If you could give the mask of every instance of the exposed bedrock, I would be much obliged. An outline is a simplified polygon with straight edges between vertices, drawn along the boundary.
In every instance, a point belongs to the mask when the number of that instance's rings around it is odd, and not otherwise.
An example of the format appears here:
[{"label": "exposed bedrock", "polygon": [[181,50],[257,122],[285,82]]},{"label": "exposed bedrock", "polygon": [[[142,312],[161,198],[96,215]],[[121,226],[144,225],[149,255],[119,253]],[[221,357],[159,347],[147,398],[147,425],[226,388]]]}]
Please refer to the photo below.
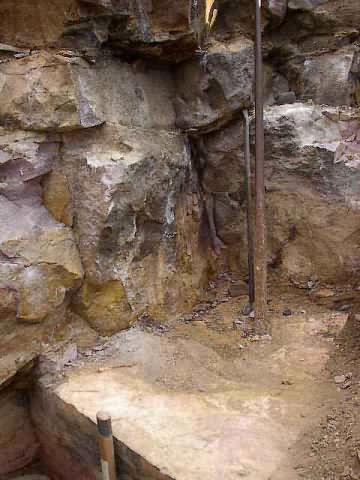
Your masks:
[{"label": "exposed bedrock", "polygon": [[40,182],[42,177],[52,169],[58,153],[59,144],[58,138],[41,134],[0,129],[0,152],[1,156],[0,171],[0,219],[2,227],[0,237],[0,278],[1,296],[4,300],[1,305],[10,316],[15,315],[20,321],[38,322],[43,320],[63,303],[68,292],[80,285],[83,273],[79,255],[71,229],[54,220],[42,203]]},{"label": "exposed bedrock", "polygon": [[24,58],[8,60],[1,67],[4,76],[0,120],[6,127],[2,130],[1,166],[2,219],[1,268],[5,309],[21,321],[40,322],[69,300],[75,310],[100,332],[110,334],[127,327],[140,315],[149,315],[159,319],[168,318],[192,307],[207,281],[206,240],[201,244],[200,226],[203,213],[202,199],[199,195],[197,177],[192,166],[188,141],[174,127],[175,113],[172,101],[175,89],[173,79],[168,70],[153,68],[140,60],[132,65],[113,58],[109,51],[92,67],[80,58],[40,52]]},{"label": "exposed bedrock", "polygon": [[[204,28],[204,19],[198,24],[194,15],[194,7],[190,0],[182,0],[174,2],[170,9],[167,0],[22,0],[15,2],[11,0],[2,0],[0,7],[0,33],[1,43],[30,48],[37,48],[46,46],[77,49],[93,55],[95,50],[105,43],[119,52],[149,55],[176,62],[191,55],[197,43],[196,30]],[[199,0],[199,9],[205,1]]]},{"label": "exposed bedrock", "polygon": [[[108,0],[16,1],[0,1],[0,331],[4,350],[9,337],[14,346],[21,328],[21,345],[37,341],[38,326],[56,324],[76,312],[101,334],[111,334],[129,326],[143,315],[161,321],[184,313],[196,304],[214,269],[224,270],[213,261],[212,250],[228,263],[229,270],[246,273],[246,249],[243,111],[253,109],[254,59],[254,2],[227,0],[216,1],[218,16],[210,37],[204,25],[205,17],[196,18],[196,12],[204,12],[204,1],[167,2],[163,0]],[[273,272],[301,286],[314,277],[332,283],[355,282],[359,272],[359,126],[360,72],[359,40],[360,11],[357,0],[270,0],[264,3],[266,170],[269,242],[269,263]],[[18,366],[14,348],[9,350],[11,371]]]},{"label": "exposed bedrock", "polygon": [[65,56],[41,52],[23,58],[3,63],[0,67],[0,119],[1,125],[11,128],[19,128],[30,130],[53,131],[57,132],[95,126],[103,123],[94,114],[84,91],[85,86],[80,80],[79,70],[88,69],[88,64],[78,57],[67,58]]},{"label": "exposed bedrock", "polygon": [[197,131],[204,132],[217,129],[228,122],[244,108],[249,108],[253,102],[254,56],[254,46],[252,41],[242,36],[227,44],[214,42],[210,45],[206,54],[191,61],[184,62],[177,68],[175,77],[177,90],[175,100],[177,118],[176,123],[178,127],[186,131]]},{"label": "exposed bedrock", "polygon": [[[63,168],[70,181],[74,204],[75,230],[86,275],[84,285],[76,298],[78,311],[83,312],[93,325],[100,328],[100,324],[107,314],[118,322],[117,328],[128,325],[136,315],[146,314],[159,318],[167,318],[192,305],[206,279],[205,247],[201,249],[198,225],[201,213],[201,207],[197,192],[190,189],[187,184],[191,175],[190,157],[181,137],[171,132],[109,125],[96,132],[68,135],[64,149]],[[103,329],[116,331],[116,325],[111,326],[104,323]],[[100,314],[107,301],[111,302],[109,306],[113,313],[106,309]]]},{"label": "exposed bedrock", "polygon": [[[330,282],[355,281],[358,275],[360,263],[360,252],[358,239],[360,215],[359,206],[359,165],[360,157],[359,124],[359,110],[294,103],[296,104],[268,107],[265,112],[266,180],[268,212],[269,246],[269,261],[274,269],[297,284],[305,284],[311,277]],[[231,269],[246,265],[244,216],[244,158],[243,121],[237,120],[219,132],[210,133],[203,138],[207,154],[206,163],[202,176],[202,184],[215,196],[215,213],[219,236],[226,243]]]}]

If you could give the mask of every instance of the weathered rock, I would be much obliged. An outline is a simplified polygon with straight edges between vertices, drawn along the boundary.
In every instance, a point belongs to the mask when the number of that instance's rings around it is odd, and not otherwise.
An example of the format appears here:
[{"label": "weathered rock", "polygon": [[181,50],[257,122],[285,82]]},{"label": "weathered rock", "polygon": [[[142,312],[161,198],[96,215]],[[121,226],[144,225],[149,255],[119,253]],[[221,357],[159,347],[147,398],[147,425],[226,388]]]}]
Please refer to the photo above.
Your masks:
[{"label": "weathered rock", "polygon": [[53,221],[43,207],[20,207],[2,198],[0,200],[2,207],[0,215],[3,227],[0,243],[0,250],[2,255],[0,281],[3,289],[17,292],[17,318],[26,321],[40,321],[62,304],[65,298],[66,292],[74,288],[82,277],[82,269],[79,257],[71,231]]},{"label": "weathered rock", "polygon": [[305,100],[310,99],[319,104],[338,105],[345,105],[352,106],[355,102],[355,77],[353,78],[352,67],[354,63],[355,55],[354,49],[346,49],[306,59],[299,70],[298,93]]},{"label": "weathered rock", "polygon": [[241,37],[229,44],[212,43],[202,60],[194,60],[180,65],[176,73],[176,83],[177,87],[176,100],[177,125],[184,130],[210,131],[218,128],[222,125],[228,123],[241,109],[249,107],[252,103],[253,75],[254,66],[253,47],[253,42],[245,37]]},{"label": "weathered rock", "polygon": [[228,291],[230,296],[232,297],[236,297],[244,295],[247,295],[248,291],[248,285],[243,281],[237,281],[234,283],[230,284]]},{"label": "weathered rock", "polygon": [[272,17],[273,22],[276,25],[280,24],[284,19],[287,12],[287,6],[288,0],[269,0],[268,3],[268,10],[269,10]]},{"label": "weathered rock", "polygon": [[203,30],[205,26],[205,16],[201,15],[204,1],[194,2],[187,0],[181,0],[173,4],[170,9],[166,0],[154,0],[150,2],[142,0],[127,1],[127,16],[112,22],[109,29],[109,46],[126,51],[158,56],[177,63],[193,52],[197,48],[198,32]]},{"label": "weathered rock", "polygon": [[332,289],[324,287],[323,287],[314,291],[312,294],[316,299],[325,299],[336,296],[335,295],[335,291]]},{"label": "weathered rock", "polygon": [[298,10],[311,10],[323,4],[326,4],[328,0],[289,0],[288,3],[288,7],[289,9]]},{"label": "weathered rock", "polygon": [[283,176],[284,168],[290,174],[304,178],[311,184],[315,191],[333,198],[337,197],[350,206],[354,207],[359,205],[357,198],[359,193],[357,176],[359,175],[357,166],[360,159],[359,132],[359,116],[356,110],[321,107],[297,103],[297,104],[274,107],[268,109],[265,116],[266,142],[269,177],[272,185],[277,186],[272,179],[278,180],[277,176]]},{"label": "weathered rock", "polygon": [[63,33],[65,23],[76,17],[76,2],[72,0],[21,0],[14,2],[11,0],[2,0],[0,7],[0,42],[21,46],[38,47],[52,43],[59,39]]},{"label": "weathered rock", "polygon": [[98,285],[85,282],[78,294],[75,300],[75,307],[78,313],[89,322],[92,327],[103,334],[110,335],[122,330],[128,328],[135,319],[128,301],[125,289],[121,281],[115,280]]},{"label": "weathered rock", "polygon": [[73,211],[71,195],[69,187],[69,183],[65,175],[58,169],[50,172],[44,179],[42,183],[43,189],[43,193],[42,197],[43,203],[54,219],[61,223],[71,227],[73,223]]},{"label": "weathered rock", "polygon": [[[340,110],[321,108],[297,104],[292,106],[274,107],[266,113],[266,132],[268,171],[267,169],[268,187],[269,223],[272,247],[279,250],[275,257],[282,271],[289,277],[305,280],[313,275],[333,282],[356,276],[360,264],[359,249],[356,240],[356,223],[360,213],[358,209],[358,180],[359,144],[357,139],[358,123],[355,111],[352,118]],[[288,225],[283,231],[281,225]],[[351,211],[351,216],[347,215],[346,211]]]},{"label": "weathered rock", "polygon": [[77,345],[74,343],[64,343],[66,344],[61,344],[50,349],[50,351],[45,352],[40,356],[37,367],[37,374],[41,376],[46,375],[50,375],[55,376],[63,372],[65,366],[77,360],[78,353],[77,349]]},{"label": "weathered rock", "polygon": [[[297,103],[290,105],[268,107],[265,113],[266,167],[269,241],[269,262],[289,279],[305,284],[312,275],[331,282],[344,281],[356,277],[360,262],[360,252],[357,240],[357,222],[360,214],[359,209],[359,121],[357,111],[344,108],[322,107]],[[246,268],[246,238],[244,208],[244,166],[243,123],[237,120],[221,131],[205,135],[204,144],[207,155],[201,178],[207,190],[215,195],[215,217],[218,234],[228,248],[224,254],[228,257],[230,266],[236,270]]]},{"label": "weathered rock", "polygon": [[45,174],[50,172],[54,166],[59,151],[60,143],[60,139],[57,135],[19,131],[12,131],[0,127],[0,171],[1,191],[9,193],[12,186],[19,186],[24,183],[40,177]]},{"label": "weathered rock", "polygon": [[[170,132],[136,128],[108,126],[91,135],[86,132],[68,135],[64,147],[64,168],[70,181],[74,204],[75,228],[88,285],[80,294],[80,310],[97,329],[111,330],[123,328],[133,318],[127,303],[136,315],[146,313],[156,318],[166,318],[193,306],[206,279],[206,262],[199,245],[199,210],[193,203],[197,196],[186,191],[185,181],[191,167],[189,156],[180,137]],[[104,313],[96,318],[103,306]]]},{"label": "weathered rock", "polygon": [[334,379],[335,383],[338,384],[344,383],[346,379],[346,376],[344,375],[337,375],[339,376],[335,376]]},{"label": "weathered rock", "polygon": [[0,129],[0,215],[2,227],[0,235],[0,264],[1,308],[9,319],[13,316],[25,321],[36,322],[40,321],[53,312],[64,302],[66,293],[76,286],[82,277],[82,267],[71,230],[56,222],[41,203],[41,178],[52,169],[57,159],[59,148],[59,138],[45,134],[26,132],[13,132]]},{"label": "weathered rock", "polygon": [[[58,46],[91,51],[106,42],[114,49],[121,51],[132,52],[165,57],[177,61],[196,49],[195,19],[190,13],[192,3],[188,0],[180,0],[170,8],[165,0],[100,0],[21,0],[15,4],[9,0],[4,0],[0,7],[0,42],[13,45],[33,47]],[[201,29],[204,25],[206,18],[201,18]]]},{"label": "weathered rock", "polygon": [[[110,124],[126,125],[130,127],[137,126],[144,128],[159,128],[174,129],[175,114],[172,102],[174,95],[174,83],[171,73],[167,70],[155,67],[148,62],[140,60],[132,64],[126,63],[107,53],[90,68],[75,68],[73,72],[76,83],[82,85],[84,97],[88,100],[91,110],[95,116]],[[121,154],[126,146],[122,145],[119,150]],[[88,135],[99,135],[90,130]]]},{"label": "weathered rock", "polygon": [[75,71],[89,68],[87,63],[78,58],[74,60],[58,55],[53,55],[46,52],[42,52],[17,60],[11,61],[0,66],[0,123],[5,126],[17,127],[29,130],[43,130],[60,131],[91,127],[101,124],[102,120],[96,117],[86,97],[82,83],[78,80]]}]

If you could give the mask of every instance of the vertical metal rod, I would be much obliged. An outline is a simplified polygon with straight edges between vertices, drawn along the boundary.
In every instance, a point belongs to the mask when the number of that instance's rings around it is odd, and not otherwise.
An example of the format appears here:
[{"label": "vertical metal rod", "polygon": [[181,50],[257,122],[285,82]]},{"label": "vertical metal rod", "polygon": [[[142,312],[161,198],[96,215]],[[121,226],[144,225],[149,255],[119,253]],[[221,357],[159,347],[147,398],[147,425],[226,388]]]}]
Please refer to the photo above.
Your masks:
[{"label": "vertical metal rod", "polygon": [[251,165],[250,142],[250,121],[248,111],[246,108],[243,112],[245,122],[244,126],[245,146],[245,158],[246,180],[247,206],[247,229],[248,263],[248,275],[249,279],[248,284],[249,300],[249,304],[253,306],[255,299],[254,274],[254,244],[252,220],[253,208],[252,194],[251,175]]},{"label": "vertical metal rod", "polygon": [[264,135],[263,112],[263,79],[262,44],[261,11],[261,0],[255,0],[256,4],[256,29],[255,52],[255,102],[256,124],[255,145],[256,155],[255,179],[256,199],[255,228],[255,327],[260,330],[266,329],[267,305],[267,275],[266,252],[265,201],[264,160]]},{"label": "vertical metal rod", "polygon": [[100,451],[102,474],[102,480],[115,480],[117,479],[115,462],[114,447],[112,430],[111,421],[111,417],[105,412],[98,412],[97,414],[98,436]]}]

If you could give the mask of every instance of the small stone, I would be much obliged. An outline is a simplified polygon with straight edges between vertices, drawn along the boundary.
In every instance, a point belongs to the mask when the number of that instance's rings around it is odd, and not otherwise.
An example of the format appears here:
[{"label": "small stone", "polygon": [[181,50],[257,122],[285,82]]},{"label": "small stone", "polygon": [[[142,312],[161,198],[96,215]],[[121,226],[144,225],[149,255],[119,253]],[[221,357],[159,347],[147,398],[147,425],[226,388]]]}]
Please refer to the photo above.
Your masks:
[{"label": "small stone", "polygon": [[339,375],[334,377],[334,380],[336,384],[340,384],[344,383],[346,379],[345,375]]},{"label": "small stone", "polygon": [[246,295],[248,290],[247,284],[244,282],[240,281],[234,283],[229,286],[228,292],[231,297],[238,297],[242,295]]},{"label": "small stone", "polygon": [[264,341],[272,341],[272,336],[268,334],[265,334],[261,336],[261,339]]},{"label": "small stone", "polygon": [[328,288],[320,288],[314,292],[314,296],[318,298],[327,298],[331,297],[335,295],[335,292],[332,290]]},{"label": "small stone", "polygon": [[341,386],[340,388],[342,389],[346,389],[350,388],[352,384],[351,380],[346,380]]},{"label": "small stone", "polygon": [[248,304],[245,305],[242,310],[242,314],[245,316],[251,316],[252,313],[254,313],[252,305],[248,303]]},{"label": "small stone", "polygon": [[288,308],[284,310],[283,313],[284,316],[290,316],[294,313]]},{"label": "small stone", "polygon": [[343,305],[342,305],[336,308],[337,311],[342,312],[349,312],[351,310],[352,306],[351,304],[345,304]]},{"label": "small stone", "polygon": [[210,305],[211,304],[206,303],[202,303],[195,306],[193,310],[195,312],[200,313],[204,312],[209,309]]},{"label": "small stone", "polygon": [[256,342],[260,340],[260,336],[258,335],[251,335],[250,334],[249,339],[252,342]]},{"label": "small stone", "polygon": [[276,102],[278,105],[291,104],[296,102],[296,97],[295,92],[291,91],[287,92],[285,92],[279,93],[276,97]]}]

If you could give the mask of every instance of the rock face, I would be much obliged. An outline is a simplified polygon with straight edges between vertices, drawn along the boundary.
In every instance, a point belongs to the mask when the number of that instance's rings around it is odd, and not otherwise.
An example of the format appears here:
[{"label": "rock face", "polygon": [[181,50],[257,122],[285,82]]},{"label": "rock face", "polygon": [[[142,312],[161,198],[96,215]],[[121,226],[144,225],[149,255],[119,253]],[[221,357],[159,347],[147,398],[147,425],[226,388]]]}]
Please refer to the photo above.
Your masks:
[{"label": "rock face", "polygon": [[176,74],[177,93],[176,100],[177,124],[181,129],[188,130],[209,131],[220,127],[231,119],[243,109],[251,106],[252,98],[254,67],[253,45],[252,41],[245,37],[241,37],[229,44],[213,43],[205,55],[199,59],[184,63],[178,67]]},{"label": "rock face", "polygon": [[[100,334],[110,335],[128,327],[144,316],[160,322],[190,311],[213,274],[225,270],[247,273],[245,213],[244,110],[248,109],[251,119],[251,146],[253,154],[254,2],[249,0],[190,1],[136,0],[4,0],[0,1],[0,353],[0,384],[40,353],[45,340],[51,343],[55,327],[80,315]],[[265,116],[267,210],[269,267],[275,276],[302,287],[315,280],[337,284],[353,282],[359,273],[360,173],[360,55],[358,42],[360,19],[358,0],[267,0],[263,6],[266,111]],[[211,33],[205,20],[217,10],[217,17]],[[23,449],[31,436],[25,431]]]},{"label": "rock face", "polygon": [[[114,295],[113,306],[118,326],[132,321],[134,313],[138,315],[147,314],[162,318],[168,318],[186,306],[190,307],[197,295],[196,291],[205,279],[206,262],[202,257],[197,230],[193,233],[188,222],[198,222],[200,214],[193,205],[196,198],[185,184],[190,171],[190,158],[181,138],[169,132],[157,132],[137,127],[112,127],[103,127],[98,137],[76,134],[69,137],[64,153],[64,169],[70,181],[74,202],[75,229],[86,274],[85,290],[80,291],[78,302],[87,296],[86,292],[95,289],[99,306],[94,305],[94,296],[90,296],[91,306],[85,308],[89,315],[89,309],[97,309]],[[123,312],[118,316],[118,308]],[[149,271],[152,277],[149,283]]]},{"label": "rock face", "polygon": [[39,53],[14,61],[7,62],[0,66],[0,83],[1,87],[0,96],[0,114],[1,124],[10,127],[16,127],[28,130],[55,131],[64,131],[95,126],[103,123],[94,114],[84,93],[81,83],[77,81],[77,70],[86,69],[88,66],[85,61],[75,57],[70,59],[59,55],[53,55],[46,53]]},{"label": "rock face", "polygon": [[201,13],[203,0],[193,4],[190,0],[179,0],[169,9],[166,0],[21,0],[15,4],[10,0],[4,0],[0,7],[0,39],[3,44],[15,44],[22,47],[36,48],[50,46],[69,48],[76,48],[90,52],[105,43],[110,44],[115,50],[128,53],[138,53],[165,58],[177,61],[190,55],[196,45],[196,27],[203,29],[206,17],[200,17],[200,25],[196,14]]},{"label": "rock face", "polygon": [[[254,58],[252,4],[245,2],[240,6],[231,0],[217,3],[218,16],[212,37],[205,33],[205,2],[180,1],[170,10],[163,1],[121,0],[64,0],[58,3],[33,0],[26,2],[2,2],[0,26],[0,195],[2,228],[0,239],[1,310],[8,322],[45,322],[69,308],[76,311],[100,332],[110,334],[127,327],[143,315],[162,320],[184,312],[196,302],[214,264],[209,259],[210,234],[215,235],[230,269],[245,270],[246,254],[243,110],[253,107]],[[266,61],[266,135],[269,236],[269,262],[274,271],[296,283],[315,276],[331,281],[347,281],[357,274],[359,261],[356,234],[358,211],[359,120],[357,110],[360,78],[359,53],[355,39],[358,11],[352,0],[340,2],[273,0],[264,5],[264,50]],[[174,67],[147,61],[149,54],[178,64]],[[203,38],[205,50],[196,52],[197,42]],[[332,262],[327,262],[325,252],[331,252]]]},{"label": "rock face", "polygon": [[[16,131],[3,129],[3,141],[1,170],[3,179],[2,220],[7,229],[2,232],[2,283],[5,291],[15,292],[12,297],[6,296],[4,304],[14,303],[13,310],[19,320],[33,322],[42,321],[68,299],[67,294],[80,286],[83,272],[79,254],[85,270],[86,282],[73,299],[73,307],[100,332],[110,334],[128,326],[140,315],[151,315],[166,319],[192,306],[206,280],[206,248],[200,248],[199,223],[202,212],[188,146],[183,137],[174,130],[175,114],[172,102],[174,83],[168,72],[150,67],[143,63],[132,66],[115,59],[109,53],[92,68],[78,57],[69,58],[46,53],[37,54],[4,63],[3,103],[0,115],[8,129],[18,127]],[[14,74],[16,81],[10,81]]]},{"label": "rock face", "polygon": [[59,145],[58,140],[47,135],[22,132],[13,132],[2,129],[0,140],[1,161],[0,168],[1,187],[0,204],[0,214],[2,227],[0,237],[0,275],[1,289],[5,294],[5,304],[7,312],[12,312],[20,321],[38,322],[43,320],[63,303],[67,292],[79,285],[83,272],[72,231],[52,218],[42,204],[40,178],[51,170],[58,154]]},{"label": "rock face", "polygon": [[266,113],[267,174],[269,195],[269,226],[273,251],[273,259],[284,274],[295,282],[304,281],[314,276],[330,282],[339,282],[357,278],[359,266],[359,248],[357,238],[357,223],[359,219],[359,172],[358,167],[360,158],[359,131],[359,114],[357,110],[349,110],[345,108],[321,107],[299,104],[270,108]]}]

